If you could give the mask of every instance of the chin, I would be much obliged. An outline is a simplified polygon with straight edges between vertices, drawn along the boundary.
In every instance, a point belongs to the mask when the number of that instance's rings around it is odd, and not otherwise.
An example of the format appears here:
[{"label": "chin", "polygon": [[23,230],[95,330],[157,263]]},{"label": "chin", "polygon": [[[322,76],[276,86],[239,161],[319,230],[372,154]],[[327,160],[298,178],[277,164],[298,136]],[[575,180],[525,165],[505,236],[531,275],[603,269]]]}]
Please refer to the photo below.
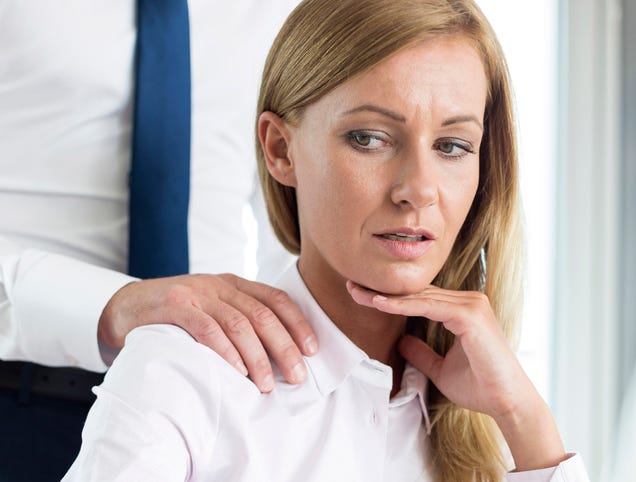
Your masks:
[{"label": "chin", "polygon": [[438,272],[432,273],[428,270],[420,268],[416,269],[394,269],[377,273],[363,277],[359,280],[353,280],[361,285],[378,292],[390,295],[410,295],[418,293],[428,287],[435,277]]}]

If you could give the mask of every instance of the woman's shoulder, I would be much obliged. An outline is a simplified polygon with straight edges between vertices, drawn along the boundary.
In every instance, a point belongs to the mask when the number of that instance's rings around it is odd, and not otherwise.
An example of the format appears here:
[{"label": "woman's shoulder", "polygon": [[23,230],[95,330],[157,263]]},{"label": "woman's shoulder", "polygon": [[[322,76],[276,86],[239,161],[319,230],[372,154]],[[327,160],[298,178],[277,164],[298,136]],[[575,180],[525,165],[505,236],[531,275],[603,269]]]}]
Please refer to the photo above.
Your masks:
[{"label": "woman's shoulder", "polygon": [[152,324],[138,327],[134,329],[127,335],[122,353],[129,352],[134,345],[138,350],[142,345],[147,345],[147,341],[151,340],[160,345],[165,343],[169,345],[185,345],[196,342],[190,334],[178,326],[170,324]]},{"label": "woman's shoulder", "polygon": [[139,408],[154,409],[171,413],[176,416],[183,410],[187,411],[198,405],[208,410],[213,406],[218,410],[223,402],[223,393],[232,385],[247,395],[252,391],[259,393],[255,386],[246,378],[208,347],[199,343],[186,332],[177,326],[165,325],[149,325],[137,328],[128,335],[124,347],[114,361],[100,389],[123,399]]},{"label": "woman's shoulder", "polygon": [[133,330],[127,335],[124,347],[116,358],[109,372],[123,364],[133,364],[143,366],[150,364],[168,364],[173,366],[192,367],[199,366],[198,372],[206,368],[214,368],[221,365],[222,360],[215,352],[203,345],[198,343],[189,333],[177,326],[168,324],[158,324],[141,326]]}]

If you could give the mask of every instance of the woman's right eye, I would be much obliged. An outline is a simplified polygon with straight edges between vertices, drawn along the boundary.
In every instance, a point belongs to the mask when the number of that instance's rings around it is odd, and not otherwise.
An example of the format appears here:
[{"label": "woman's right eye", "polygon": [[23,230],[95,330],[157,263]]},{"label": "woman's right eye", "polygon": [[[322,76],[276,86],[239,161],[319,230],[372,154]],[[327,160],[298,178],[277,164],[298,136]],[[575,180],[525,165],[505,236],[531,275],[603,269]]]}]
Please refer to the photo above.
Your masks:
[{"label": "woman's right eye", "polygon": [[383,138],[386,136],[380,133],[368,131],[353,131],[346,134],[352,146],[357,149],[363,151],[373,151],[381,149],[388,146],[389,142]]}]

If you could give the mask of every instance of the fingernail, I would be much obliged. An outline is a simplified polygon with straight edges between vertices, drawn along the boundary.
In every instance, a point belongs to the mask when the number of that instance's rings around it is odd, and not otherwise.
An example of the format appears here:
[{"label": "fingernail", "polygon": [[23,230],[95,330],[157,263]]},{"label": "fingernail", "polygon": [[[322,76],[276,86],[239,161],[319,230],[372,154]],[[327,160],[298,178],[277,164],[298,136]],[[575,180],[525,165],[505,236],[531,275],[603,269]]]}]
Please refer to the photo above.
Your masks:
[{"label": "fingernail", "polygon": [[387,299],[387,297],[380,295],[375,295],[373,298],[374,301],[386,301]]},{"label": "fingernail", "polygon": [[248,375],[248,371],[246,367],[243,362],[239,360],[234,366],[243,376],[247,376]]},{"label": "fingernail", "polygon": [[306,375],[306,369],[304,363],[300,362],[294,366],[291,372],[291,376],[292,380],[293,383],[297,383],[301,382],[305,379]]},{"label": "fingernail", "polygon": [[304,350],[306,354],[311,355],[315,354],[318,350],[318,347],[317,342],[315,336],[312,335],[307,338],[304,344]]},{"label": "fingernail", "polygon": [[272,376],[273,375],[267,375],[263,380],[261,387],[261,391],[264,392],[270,392],[273,390],[274,386],[274,380]]}]

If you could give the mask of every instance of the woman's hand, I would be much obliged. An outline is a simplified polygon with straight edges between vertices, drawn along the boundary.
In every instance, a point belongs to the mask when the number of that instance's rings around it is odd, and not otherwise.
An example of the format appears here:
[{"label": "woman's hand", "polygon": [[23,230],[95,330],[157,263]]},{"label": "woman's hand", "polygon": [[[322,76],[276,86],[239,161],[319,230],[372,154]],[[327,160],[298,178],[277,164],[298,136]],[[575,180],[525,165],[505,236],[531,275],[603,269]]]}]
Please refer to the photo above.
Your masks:
[{"label": "woman's hand", "polygon": [[381,295],[348,281],[347,287],[355,302],[389,313],[411,316],[425,317],[434,322],[439,322],[455,336],[455,342],[446,355],[442,357],[423,341],[408,335],[400,341],[399,350],[406,359],[426,375],[447,398],[457,405],[492,416],[499,426],[510,448],[518,470],[526,470],[557,465],[565,456],[559,434],[550,411],[523,370],[507,342],[487,298],[483,293],[447,290],[432,286],[419,293],[405,296]]}]

